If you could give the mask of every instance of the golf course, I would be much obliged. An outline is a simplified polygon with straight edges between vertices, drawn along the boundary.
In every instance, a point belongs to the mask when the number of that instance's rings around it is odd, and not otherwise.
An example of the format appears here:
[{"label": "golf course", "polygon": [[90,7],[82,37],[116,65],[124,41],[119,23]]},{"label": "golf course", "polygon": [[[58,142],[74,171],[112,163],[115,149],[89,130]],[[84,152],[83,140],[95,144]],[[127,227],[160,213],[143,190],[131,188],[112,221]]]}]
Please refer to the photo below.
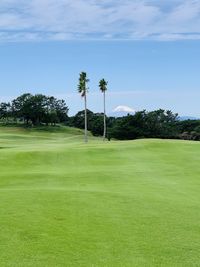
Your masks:
[{"label": "golf course", "polygon": [[0,267],[7,267],[144,267],[153,267],[157,266],[168,267],[196,267],[200,265],[200,143],[192,141],[149,139],[142,139],[131,141],[106,141],[89,135],[88,145],[83,142],[83,130],[61,126],[44,128],[0,127]]}]

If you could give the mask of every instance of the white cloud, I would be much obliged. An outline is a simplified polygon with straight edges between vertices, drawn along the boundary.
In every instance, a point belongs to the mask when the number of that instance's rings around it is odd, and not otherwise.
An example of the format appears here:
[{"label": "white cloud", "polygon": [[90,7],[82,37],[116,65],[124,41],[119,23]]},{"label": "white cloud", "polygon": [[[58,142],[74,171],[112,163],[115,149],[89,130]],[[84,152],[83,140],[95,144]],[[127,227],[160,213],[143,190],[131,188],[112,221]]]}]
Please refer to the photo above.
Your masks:
[{"label": "white cloud", "polygon": [[164,40],[199,39],[200,30],[200,0],[194,0],[114,0],[40,0],[1,0],[0,5],[0,41],[39,41],[43,40],[100,39],[109,39],[148,40]]}]

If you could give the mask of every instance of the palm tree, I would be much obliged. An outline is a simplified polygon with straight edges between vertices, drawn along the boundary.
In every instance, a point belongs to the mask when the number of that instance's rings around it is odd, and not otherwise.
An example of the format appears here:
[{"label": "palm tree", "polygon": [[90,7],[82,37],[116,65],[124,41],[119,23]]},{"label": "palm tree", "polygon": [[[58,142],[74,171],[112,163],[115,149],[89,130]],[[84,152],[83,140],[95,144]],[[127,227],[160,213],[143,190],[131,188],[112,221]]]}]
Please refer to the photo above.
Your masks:
[{"label": "palm tree", "polygon": [[103,93],[104,105],[104,126],[103,139],[105,142],[106,134],[106,107],[105,94],[106,90],[107,92],[107,87],[108,83],[109,82],[105,81],[105,79],[101,79],[103,80],[100,80],[99,85],[99,87],[102,93]]},{"label": "palm tree", "polygon": [[80,74],[78,87],[78,91],[84,99],[85,109],[85,143],[89,142],[88,141],[87,130],[87,90],[88,92],[87,84],[89,81],[89,79],[87,79],[87,73],[85,72],[81,72]]}]

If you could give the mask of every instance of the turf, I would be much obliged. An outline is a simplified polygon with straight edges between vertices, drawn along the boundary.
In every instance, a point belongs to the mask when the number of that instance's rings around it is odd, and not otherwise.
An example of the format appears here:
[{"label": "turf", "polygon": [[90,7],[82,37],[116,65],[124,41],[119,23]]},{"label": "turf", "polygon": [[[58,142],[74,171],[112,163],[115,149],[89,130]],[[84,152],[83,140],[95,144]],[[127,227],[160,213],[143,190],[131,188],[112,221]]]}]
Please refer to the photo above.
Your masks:
[{"label": "turf", "polygon": [[82,131],[74,129],[64,128],[50,131],[11,128],[0,127],[0,267],[59,267],[63,266],[108,267],[123,267],[164,266],[169,267],[178,266],[200,266],[200,143],[184,141],[152,140],[143,140],[120,142],[115,141],[105,142],[91,137],[88,145],[83,144]]}]

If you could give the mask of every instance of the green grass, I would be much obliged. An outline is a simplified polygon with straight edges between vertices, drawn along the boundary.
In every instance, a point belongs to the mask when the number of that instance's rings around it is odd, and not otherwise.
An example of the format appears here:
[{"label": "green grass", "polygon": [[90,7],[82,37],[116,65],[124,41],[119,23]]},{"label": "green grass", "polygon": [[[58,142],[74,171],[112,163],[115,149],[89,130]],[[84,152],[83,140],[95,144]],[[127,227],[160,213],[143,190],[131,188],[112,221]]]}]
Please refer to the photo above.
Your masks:
[{"label": "green grass", "polygon": [[56,267],[67,266],[88,267],[139,267],[148,266],[185,267],[200,266],[200,143],[183,141],[142,140],[123,142],[108,142],[104,143],[99,139],[92,138],[88,146],[83,143],[82,131],[65,127],[55,130],[11,128],[0,127],[0,267]]}]

